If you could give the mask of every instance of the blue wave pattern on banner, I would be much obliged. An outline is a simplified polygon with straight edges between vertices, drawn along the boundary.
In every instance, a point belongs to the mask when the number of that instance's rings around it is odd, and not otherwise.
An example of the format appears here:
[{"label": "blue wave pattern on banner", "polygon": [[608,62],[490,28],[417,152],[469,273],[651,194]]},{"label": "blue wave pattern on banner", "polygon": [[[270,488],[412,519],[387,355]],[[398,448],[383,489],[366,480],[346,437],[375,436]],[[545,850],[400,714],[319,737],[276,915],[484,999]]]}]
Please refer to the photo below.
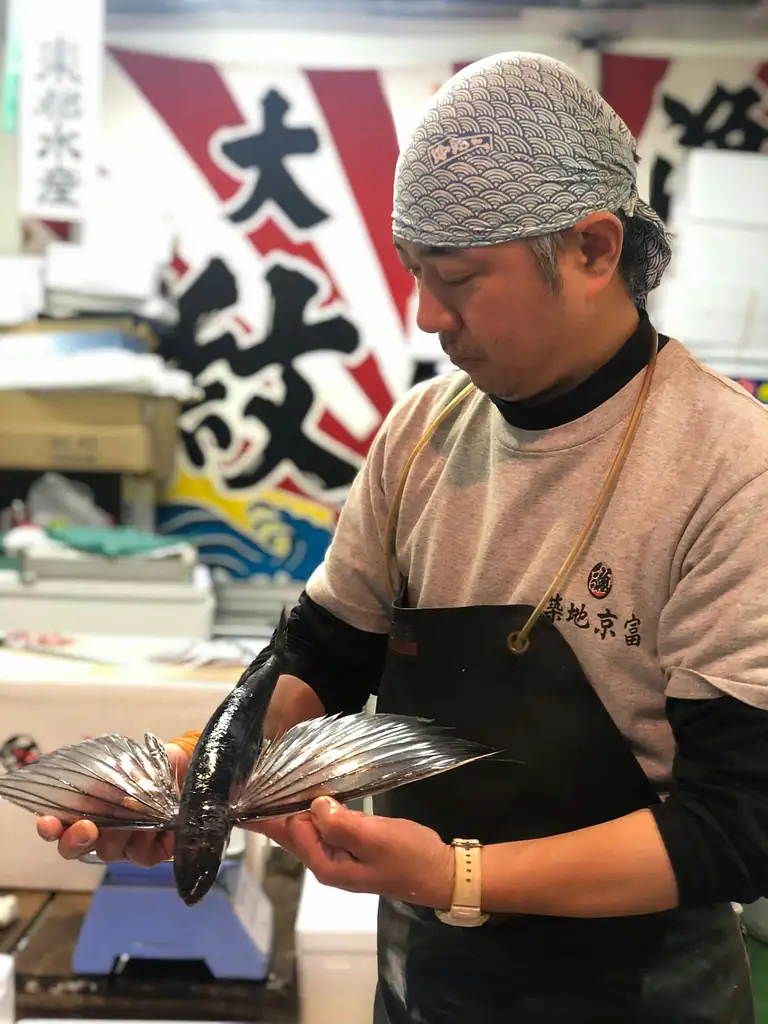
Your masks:
[{"label": "blue wave pattern on banner", "polygon": [[157,512],[157,528],[159,533],[172,534],[195,545],[204,564],[224,570],[234,578],[243,579],[256,575],[284,573],[297,582],[305,582],[322,561],[332,535],[325,529],[317,527],[303,519],[296,518],[283,511],[278,512],[282,524],[289,528],[292,538],[291,550],[283,556],[266,550],[251,538],[237,530],[213,512],[199,506],[173,503],[159,506]]}]

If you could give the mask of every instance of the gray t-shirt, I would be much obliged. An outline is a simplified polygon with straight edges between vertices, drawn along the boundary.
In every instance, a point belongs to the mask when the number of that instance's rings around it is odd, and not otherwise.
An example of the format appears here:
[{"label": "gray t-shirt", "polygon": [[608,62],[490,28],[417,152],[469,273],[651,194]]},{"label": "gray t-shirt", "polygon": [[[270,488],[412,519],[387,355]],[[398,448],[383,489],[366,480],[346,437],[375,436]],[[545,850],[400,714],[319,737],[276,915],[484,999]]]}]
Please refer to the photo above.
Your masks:
[{"label": "gray t-shirt", "polygon": [[[755,707],[768,708],[768,545],[762,538],[768,531],[768,410],[734,383],[698,363],[678,341],[670,341],[660,353],[649,398],[622,476],[590,540],[546,613],[570,643],[586,674],[651,779],[663,790],[671,774],[674,741],[665,713],[665,697],[703,698],[725,693]],[[537,432],[510,426],[487,396],[475,391],[456,409],[415,462],[404,491],[397,534],[397,557],[413,607],[450,607],[484,604],[538,604],[584,524],[624,435],[642,379],[642,372],[605,404],[569,424]],[[350,491],[325,559],[307,584],[310,598],[350,625],[369,632],[387,633],[389,624],[384,548],[385,521],[403,466],[428,424],[469,381],[463,373],[450,373],[413,388],[391,411]]]}]

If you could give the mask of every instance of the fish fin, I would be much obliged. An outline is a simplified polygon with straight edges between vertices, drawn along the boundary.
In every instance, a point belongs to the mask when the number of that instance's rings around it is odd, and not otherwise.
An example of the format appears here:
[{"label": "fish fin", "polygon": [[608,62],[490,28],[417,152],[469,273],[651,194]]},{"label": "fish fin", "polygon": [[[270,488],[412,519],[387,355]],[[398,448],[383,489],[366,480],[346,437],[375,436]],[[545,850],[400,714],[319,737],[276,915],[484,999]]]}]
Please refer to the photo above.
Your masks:
[{"label": "fish fin", "polygon": [[81,819],[91,820],[100,828],[166,830],[173,827],[179,808],[178,788],[165,749],[155,736],[146,733],[144,746],[123,735],[110,734],[68,745],[43,755],[29,764],[0,775],[0,798],[39,816],[52,815],[68,826]]},{"label": "fish fin", "polygon": [[424,719],[381,713],[360,712],[355,714],[327,716],[300,723],[264,746],[251,775],[234,801],[231,811],[235,823],[240,824],[296,813],[309,807],[316,797],[327,795],[341,801],[379,794],[409,783],[425,779],[493,755],[495,751],[465,740]]},{"label": "fish fin", "polygon": [[275,634],[273,654],[277,661],[282,664],[285,659],[287,646],[288,624],[289,617],[284,606],[281,611],[277,628]]}]

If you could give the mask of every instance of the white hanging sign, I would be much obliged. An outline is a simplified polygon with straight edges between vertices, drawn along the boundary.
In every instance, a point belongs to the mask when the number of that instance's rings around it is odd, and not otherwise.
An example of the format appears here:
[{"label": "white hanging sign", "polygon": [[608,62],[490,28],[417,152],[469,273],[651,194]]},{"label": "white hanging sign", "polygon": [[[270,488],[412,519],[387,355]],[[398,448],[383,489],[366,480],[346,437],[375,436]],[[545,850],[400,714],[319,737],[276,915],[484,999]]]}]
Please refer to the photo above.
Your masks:
[{"label": "white hanging sign", "polygon": [[23,0],[21,6],[21,61],[19,113],[20,215],[25,218],[81,223],[84,219],[97,167],[103,83],[105,0],[77,0],[73,4],[60,0]]}]

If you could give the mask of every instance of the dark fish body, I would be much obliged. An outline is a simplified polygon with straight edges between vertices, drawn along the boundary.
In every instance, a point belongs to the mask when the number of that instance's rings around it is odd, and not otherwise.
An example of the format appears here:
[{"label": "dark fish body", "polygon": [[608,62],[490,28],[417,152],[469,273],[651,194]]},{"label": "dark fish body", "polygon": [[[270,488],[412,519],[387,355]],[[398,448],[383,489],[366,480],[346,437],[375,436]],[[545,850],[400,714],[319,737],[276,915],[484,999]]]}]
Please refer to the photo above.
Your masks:
[{"label": "dark fish body", "polygon": [[258,668],[247,672],[210,718],[191,757],[182,787],[174,833],[174,875],[178,894],[188,906],[193,906],[205,896],[216,880],[234,823],[231,813],[233,803],[252,771],[263,746],[263,725],[278,679],[283,672],[287,622],[283,612],[277,631],[274,648],[268,660]]}]

